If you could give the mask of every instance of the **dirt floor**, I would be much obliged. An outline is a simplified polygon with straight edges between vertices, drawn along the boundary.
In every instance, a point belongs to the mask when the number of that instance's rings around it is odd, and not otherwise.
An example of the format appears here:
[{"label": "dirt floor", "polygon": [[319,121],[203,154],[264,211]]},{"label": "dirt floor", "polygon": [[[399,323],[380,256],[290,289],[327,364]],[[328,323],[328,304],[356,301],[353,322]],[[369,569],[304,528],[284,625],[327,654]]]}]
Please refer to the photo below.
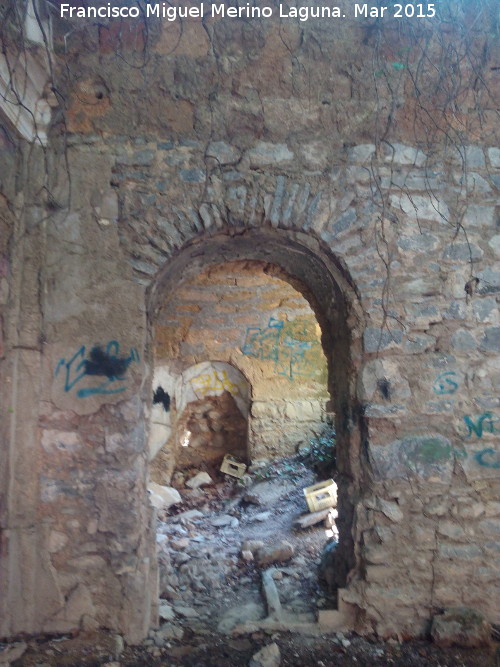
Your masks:
[{"label": "dirt floor", "polygon": [[[316,623],[318,610],[335,608],[335,600],[319,581],[318,572],[323,547],[336,538],[336,528],[323,520],[313,527],[301,529],[295,527],[295,519],[308,512],[302,488],[315,484],[317,478],[298,456],[253,468],[243,483],[233,478],[212,474],[214,484],[193,490],[184,485],[200,470],[186,469],[174,477],[184,502],[159,515],[157,536],[160,576],[160,625],[140,646],[126,647],[119,635],[105,633],[20,640],[17,644],[0,644],[0,664],[24,665],[32,667],[105,665],[109,667],[150,665],[236,667],[249,665],[252,656],[264,646],[275,642],[280,649],[282,666],[320,667],[332,665],[380,666],[384,665],[415,666],[487,667],[500,665],[500,647],[495,643],[491,649],[442,649],[426,641],[401,642],[394,640],[382,642],[359,637],[351,633],[324,633]],[[267,570],[268,576],[268,594],[263,593],[263,574]],[[274,627],[266,627],[266,619],[273,618]],[[283,560],[272,562],[278,554]]]}]

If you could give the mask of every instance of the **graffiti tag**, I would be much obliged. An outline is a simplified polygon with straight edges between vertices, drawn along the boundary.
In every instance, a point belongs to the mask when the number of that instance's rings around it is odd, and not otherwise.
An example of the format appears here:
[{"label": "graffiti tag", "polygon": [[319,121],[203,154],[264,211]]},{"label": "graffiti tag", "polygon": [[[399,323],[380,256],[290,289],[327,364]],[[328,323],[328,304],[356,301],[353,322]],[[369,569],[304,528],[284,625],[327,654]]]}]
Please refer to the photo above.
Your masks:
[{"label": "graffiti tag", "polygon": [[466,451],[453,447],[451,443],[437,438],[423,438],[418,444],[413,453],[415,461],[419,461],[425,464],[431,464],[443,462],[449,460],[453,457],[459,458],[467,458]]},{"label": "graffiti tag", "polygon": [[491,468],[500,469],[500,453],[491,448],[487,448],[475,454],[475,458],[478,463],[482,466]]},{"label": "graffiti tag", "polygon": [[245,342],[241,349],[244,355],[264,360],[274,361],[275,372],[292,380],[297,376],[311,377],[317,375],[322,363],[322,349],[315,333],[315,326],[310,322],[298,319],[291,322],[287,322],[271,317],[266,328],[251,327],[247,329]]},{"label": "graffiti tag", "polygon": [[438,375],[433,386],[433,391],[438,395],[445,395],[454,394],[457,390],[459,386],[459,381],[457,373],[454,371],[447,371]]},{"label": "graffiti tag", "polygon": [[131,363],[139,361],[140,357],[135,347],[131,349],[128,356],[119,356],[120,348],[118,341],[113,340],[108,342],[105,348],[98,346],[93,346],[86,357],[86,346],[81,346],[69,360],[60,359],[55,370],[55,378],[64,368],[64,391],[69,392],[86,377],[91,376],[107,378],[93,386],[76,389],[76,395],[79,399],[98,394],[114,394],[123,392],[128,388],[124,384],[126,371]]},{"label": "graffiti tag", "polygon": [[468,431],[466,437],[469,438],[474,435],[479,438],[483,438],[483,433],[498,434],[500,430],[497,426],[500,422],[500,418],[494,416],[491,412],[486,412],[475,418],[475,422],[470,416],[464,416],[464,421]]},{"label": "graffiti tag", "polygon": [[191,380],[191,384],[196,394],[203,398],[204,397],[215,392],[226,390],[233,395],[237,395],[241,393],[239,385],[231,381],[228,376],[226,370],[220,370],[216,371],[215,369],[209,372],[200,374]]}]

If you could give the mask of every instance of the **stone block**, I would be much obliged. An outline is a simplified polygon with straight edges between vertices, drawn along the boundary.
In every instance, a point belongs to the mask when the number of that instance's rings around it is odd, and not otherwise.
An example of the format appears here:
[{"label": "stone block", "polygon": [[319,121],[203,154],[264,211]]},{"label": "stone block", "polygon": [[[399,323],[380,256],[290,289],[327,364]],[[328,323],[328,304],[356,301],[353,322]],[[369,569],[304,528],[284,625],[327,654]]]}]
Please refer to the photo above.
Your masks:
[{"label": "stone block", "polygon": [[463,351],[468,351],[472,350],[477,349],[478,344],[473,335],[468,331],[463,329],[459,329],[452,335],[451,340],[451,345],[453,349]]},{"label": "stone block", "polygon": [[262,648],[261,650],[254,654],[249,663],[249,667],[278,667],[281,663],[281,656],[279,648],[275,642]]},{"label": "stone block", "polygon": [[443,316],[445,320],[465,320],[467,313],[466,304],[461,301],[451,301],[448,308],[443,312]]},{"label": "stone block", "polygon": [[28,648],[28,644],[24,642],[16,642],[3,646],[0,650],[0,665],[6,667],[12,663],[20,659],[24,654]]},{"label": "stone block", "polygon": [[496,518],[489,518],[481,521],[478,525],[480,531],[484,533],[484,534],[493,538],[500,537],[500,519]]},{"label": "stone block", "polygon": [[495,147],[491,147],[489,148],[488,149],[488,155],[490,162],[491,166],[496,168],[500,168],[500,148]]},{"label": "stone block", "polygon": [[276,144],[268,142],[259,142],[255,147],[246,152],[246,156],[249,160],[251,167],[269,166],[291,161],[294,157],[294,153],[290,150],[286,144]]},{"label": "stone block", "polygon": [[464,544],[440,543],[438,547],[438,555],[442,558],[454,560],[470,561],[482,559],[483,553],[479,545],[473,544]]},{"label": "stone block", "polygon": [[318,625],[323,632],[341,632],[347,630],[347,620],[344,614],[340,610],[330,609],[322,609],[318,611]]},{"label": "stone block", "polygon": [[495,270],[493,267],[488,267],[476,274],[479,281],[477,288],[477,293],[479,294],[500,293],[500,271]]},{"label": "stone block", "polygon": [[357,218],[356,210],[354,208],[350,208],[331,226],[331,232],[333,237],[334,237],[343,232],[348,230],[356,224]]},{"label": "stone block", "polygon": [[404,347],[404,351],[411,354],[418,354],[426,351],[434,346],[436,341],[435,337],[431,336],[427,334],[409,334],[405,342]]},{"label": "stone block", "polygon": [[394,194],[390,196],[390,204],[395,210],[400,210],[413,219],[424,219],[436,221],[442,223],[448,223],[450,219],[450,214],[447,204],[442,200],[432,196],[418,195],[409,195],[405,194],[399,195]]},{"label": "stone block", "polygon": [[150,500],[153,506],[158,509],[165,510],[171,506],[182,502],[181,496],[177,490],[173,488],[160,485],[153,482],[148,483],[148,489],[150,496]]},{"label": "stone block", "polygon": [[289,543],[283,540],[282,542],[274,544],[265,545],[259,549],[256,554],[256,561],[261,566],[266,566],[274,563],[291,560],[295,552],[294,547]]},{"label": "stone block", "polygon": [[363,337],[365,351],[370,353],[400,345],[403,338],[403,332],[400,330],[391,330],[369,327],[367,327],[364,332]]},{"label": "stone block", "polygon": [[202,169],[195,168],[191,169],[179,169],[179,176],[181,179],[183,181],[191,183],[201,183],[205,182],[206,178],[206,172]]},{"label": "stone block", "polygon": [[453,243],[445,247],[442,255],[443,259],[448,259],[458,261],[463,261],[468,262],[479,259],[483,256],[483,251],[475,243]]},{"label": "stone block", "polygon": [[467,607],[452,607],[454,608],[445,609],[444,613],[433,617],[431,628],[431,637],[434,642],[443,648],[447,648],[453,646],[458,646],[466,648],[489,647],[491,644],[491,635],[492,629],[490,625],[482,614],[475,610]]},{"label": "stone block", "polygon": [[402,277],[398,282],[398,297],[401,299],[405,299],[424,298],[428,295],[434,295],[439,293],[441,287],[438,274],[435,277],[431,276],[423,278],[417,278],[410,280],[406,280]]},{"label": "stone block", "polygon": [[458,524],[451,521],[443,521],[438,524],[437,530],[437,534],[451,539],[458,540],[466,537],[466,533],[463,527]]},{"label": "stone block", "polygon": [[423,252],[427,252],[434,249],[438,243],[437,237],[428,233],[425,232],[411,236],[401,236],[397,242],[400,249],[404,251]]},{"label": "stone block", "polygon": [[481,322],[497,322],[499,317],[498,306],[495,297],[488,297],[480,299],[475,299],[473,302],[473,311],[477,320]]},{"label": "stone block", "polygon": [[82,442],[78,433],[52,430],[43,430],[41,442],[43,449],[48,453],[62,452],[73,453],[77,452],[82,446]]},{"label": "stone block", "polygon": [[370,161],[372,157],[375,153],[375,144],[362,144],[353,147],[349,149],[348,153],[348,157],[350,161],[357,162],[365,162]]},{"label": "stone block", "polygon": [[369,445],[369,454],[376,476],[380,479],[407,478],[414,475],[422,477],[430,481],[438,481],[445,482],[451,478],[455,456],[455,452],[450,440],[440,434],[431,432],[425,435],[408,436],[383,446]]},{"label": "stone block", "polygon": [[201,471],[193,477],[186,482],[186,486],[192,489],[196,489],[202,486],[213,485],[213,481],[209,474],[203,471]]},{"label": "stone block", "polygon": [[491,206],[487,206],[474,204],[470,204],[464,214],[463,223],[466,229],[470,227],[493,227],[495,220],[495,208]]},{"label": "stone block", "polygon": [[[398,365],[391,361],[376,359],[365,364],[359,376],[358,383],[358,392],[361,399],[365,402],[384,398],[389,401],[394,392],[396,383],[400,377],[400,373]],[[404,397],[408,397],[410,394],[409,386],[403,388]],[[398,391],[398,397],[400,396]]]},{"label": "stone block", "polygon": [[129,166],[148,166],[152,164],[155,154],[154,150],[148,149],[144,149],[135,152],[131,155],[122,155],[117,159],[117,163]]},{"label": "stone block", "polygon": [[213,142],[210,142],[207,148],[206,156],[214,158],[221,165],[234,164],[239,161],[241,154],[239,150],[235,147],[222,141],[217,141]]},{"label": "stone block", "polygon": [[67,545],[69,541],[69,537],[65,534],[59,531],[54,530],[50,531],[48,547],[49,553],[56,553],[61,550]]},{"label": "stone block", "polygon": [[464,155],[467,167],[470,168],[481,168],[485,167],[485,159],[482,147],[473,145],[469,145],[465,147]]},{"label": "stone block", "polygon": [[488,241],[488,245],[492,248],[495,254],[500,257],[500,234],[499,234],[492,236]]},{"label": "stone block", "polygon": [[487,193],[491,192],[491,188],[489,184],[481,175],[476,172],[469,172],[466,176],[466,181],[467,187],[471,193]]},{"label": "stone block", "polygon": [[312,169],[325,169],[328,165],[330,148],[326,142],[319,140],[302,144],[301,143],[300,150],[303,161],[306,167]]},{"label": "stone block", "polygon": [[403,520],[404,516],[397,502],[389,501],[379,497],[373,497],[365,499],[365,506],[369,509],[381,512],[389,519],[393,522],[399,523]]},{"label": "stone block", "polygon": [[413,165],[420,167],[424,165],[428,157],[420,149],[398,143],[384,144],[385,161],[403,165]]},{"label": "stone block", "polygon": [[484,334],[481,340],[480,348],[485,351],[492,351],[496,352],[500,351],[500,325],[495,327],[489,327],[485,329]]}]

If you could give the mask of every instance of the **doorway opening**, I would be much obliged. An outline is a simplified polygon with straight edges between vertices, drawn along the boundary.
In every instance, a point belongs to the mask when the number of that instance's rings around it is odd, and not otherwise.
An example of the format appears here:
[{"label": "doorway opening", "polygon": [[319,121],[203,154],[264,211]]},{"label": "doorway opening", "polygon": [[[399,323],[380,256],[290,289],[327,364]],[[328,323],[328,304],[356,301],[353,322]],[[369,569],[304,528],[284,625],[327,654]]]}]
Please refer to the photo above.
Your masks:
[{"label": "doorway opening", "polygon": [[[354,452],[343,447],[346,437],[356,445],[356,426],[351,418],[350,395],[353,391],[348,317],[342,291],[332,279],[333,268],[319,263],[312,253],[305,257],[305,266],[293,262],[293,247],[282,238],[271,254],[251,241],[252,231],[247,237],[206,239],[209,251],[199,254],[194,246],[186,251],[191,260],[174,267],[153,290],[154,318],[154,392],[168,394],[168,418],[162,415],[163,445],[158,440],[158,423],[153,414],[150,442],[151,478],[159,484],[170,485],[179,496],[159,512],[160,616],[168,617],[172,632],[208,621],[195,605],[206,596],[210,601],[210,620],[219,631],[230,631],[240,623],[288,619],[287,623],[315,623],[314,602],[318,598],[317,571],[328,532],[336,537],[352,522],[352,499],[346,492],[346,482],[351,481],[350,460]],[[323,518],[331,523],[314,536],[312,528],[297,538],[296,518],[309,512],[303,489],[320,481],[308,465],[323,444],[323,452],[337,445],[336,458],[340,465],[335,478],[339,485],[338,524],[329,510]],[[280,585],[280,610],[273,609],[268,595],[262,607],[260,577],[270,569],[276,570]],[[346,531],[337,555],[343,562],[342,586],[353,562],[352,535]],[[243,467],[243,475],[225,475],[219,470],[227,453]],[[225,612],[231,592],[235,595],[230,617]],[[293,583],[298,581],[309,583],[299,591]],[[220,589],[219,610],[213,606]],[[335,437],[334,422],[341,435]]]}]

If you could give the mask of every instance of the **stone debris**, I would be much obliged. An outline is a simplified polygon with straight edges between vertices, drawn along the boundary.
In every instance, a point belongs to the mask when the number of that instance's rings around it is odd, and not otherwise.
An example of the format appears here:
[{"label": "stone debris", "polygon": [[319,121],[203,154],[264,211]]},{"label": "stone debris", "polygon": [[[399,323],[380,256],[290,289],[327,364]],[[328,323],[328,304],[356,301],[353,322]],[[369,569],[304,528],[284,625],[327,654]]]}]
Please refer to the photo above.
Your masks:
[{"label": "stone debris", "polygon": [[295,520],[295,526],[299,528],[304,529],[312,526],[324,520],[329,520],[330,515],[334,520],[338,515],[337,510],[332,510],[331,508],[327,508],[317,512],[311,513],[306,514],[301,516]]},{"label": "stone debris", "polygon": [[183,638],[184,634],[184,630],[180,627],[171,623],[167,623],[162,625],[160,629],[155,632],[154,638],[154,642],[157,646],[161,646],[168,640],[179,640]]},{"label": "stone debris", "polygon": [[267,604],[268,618],[279,620],[282,616],[282,608],[277,588],[275,583],[275,579],[274,575],[278,572],[273,568],[270,568],[262,573],[262,584]]},{"label": "stone debris", "polygon": [[208,473],[202,471],[197,474],[185,483],[186,486],[192,489],[198,489],[199,487],[213,485],[214,483],[212,479]]},{"label": "stone debris", "polygon": [[431,631],[431,636],[434,642],[444,648],[452,646],[457,646],[467,648],[486,647],[491,645],[492,628],[490,623],[486,620],[483,614],[471,608],[465,607],[452,607],[445,610],[443,614],[435,615],[432,620]]},{"label": "stone debris", "polygon": [[243,495],[243,501],[268,507],[276,502],[281,497],[294,490],[294,485],[290,480],[282,479],[273,479],[255,484]]},{"label": "stone debris", "polygon": [[256,552],[264,546],[264,542],[259,540],[247,540],[242,543],[241,548],[242,552],[245,551],[250,551],[254,556]]},{"label": "stone debris", "polygon": [[[217,484],[207,490],[203,511],[189,510],[159,523],[158,541],[161,593],[169,602],[160,602],[160,617],[164,623],[154,645],[161,646],[166,639],[174,637],[180,626],[199,634],[210,633],[213,622],[218,621],[217,628],[222,634],[247,635],[257,631],[303,633],[315,636],[323,632],[316,621],[317,608],[314,600],[304,598],[304,591],[316,579],[314,554],[318,557],[325,531],[319,528],[300,535],[293,532],[293,518],[302,502],[301,485],[294,484],[294,497],[288,489],[290,480],[281,479],[257,484],[260,500],[267,499],[262,512],[252,503],[245,504],[240,502],[246,491],[242,488],[235,496],[232,483]],[[279,539],[268,523],[272,520],[281,522],[279,534],[293,534],[293,540]],[[305,551],[295,555],[294,541],[304,541]],[[181,491],[186,503],[198,502],[189,491]],[[301,470],[306,484],[312,482],[312,472]],[[217,513],[209,513],[222,498],[226,501]],[[289,566],[277,568],[271,565],[285,561]],[[254,563],[263,570],[259,576]],[[272,490],[272,483],[278,487]]]},{"label": "stone debris", "polygon": [[229,526],[235,528],[240,524],[237,518],[229,515],[220,515],[210,521],[211,525],[215,527],[222,527]]},{"label": "stone debris", "polygon": [[10,665],[13,662],[19,659],[23,656],[26,651],[28,647],[25,642],[19,642],[8,645],[0,651],[0,666],[2,667]]},{"label": "stone debris", "polygon": [[345,629],[346,624],[344,615],[336,609],[323,609],[318,611],[318,626],[325,632],[338,632]]},{"label": "stone debris", "polygon": [[294,547],[289,542],[281,541],[280,543],[265,545],[258,550],[256,556],[257,563],[261,566],[269,565],[278,562],[288,561],[294,556]]},{"label": "stone debris", "polygon": [[170,547],[176,551],[180,551],[185,549],[189,546],[190,542],[191,541],[187,538],[178,538],[180,539],[171,540],[170,545]]},{"label": "stone debris", "polygon": [[175,619],[175,615],[174,610],[172,606],[166,603],[162,602],[159,606],[159,619],[166,621],[172,621]]},{"label": "stone debris", "polygon": [[250,602],[227,610],[218,624],[217,628],[220,633],[231,634],[236,627],[253,621],[257,621],[263,618],[265,614],[262,603]]},{"label": "stone debris", "polygon": [[183,606],[183,605],[174,604],[173,607],[175,613],[185,618],[197,618],[200,616],[199,612],[192,607]]},{"label": "stone debris", "polygon": [[200,519],[204,516],[203,512],[196,509],[191,509],[168,518],[168,520],[178,522],[186,522],[198,519]]},{"label": "stone debris", "polygon": [[148,483],[148,489],[152,505],[158,510],[167,510],[173,505],[181,503],[182,499],[178,490],[171,487],[163,486],[153,482]]},{"label": "stone debris", "polygon": [[279,648],[275,642],[266,646],[256,653],[249,662],[249,667],[278,667],[281,663],[281,656]]}]

